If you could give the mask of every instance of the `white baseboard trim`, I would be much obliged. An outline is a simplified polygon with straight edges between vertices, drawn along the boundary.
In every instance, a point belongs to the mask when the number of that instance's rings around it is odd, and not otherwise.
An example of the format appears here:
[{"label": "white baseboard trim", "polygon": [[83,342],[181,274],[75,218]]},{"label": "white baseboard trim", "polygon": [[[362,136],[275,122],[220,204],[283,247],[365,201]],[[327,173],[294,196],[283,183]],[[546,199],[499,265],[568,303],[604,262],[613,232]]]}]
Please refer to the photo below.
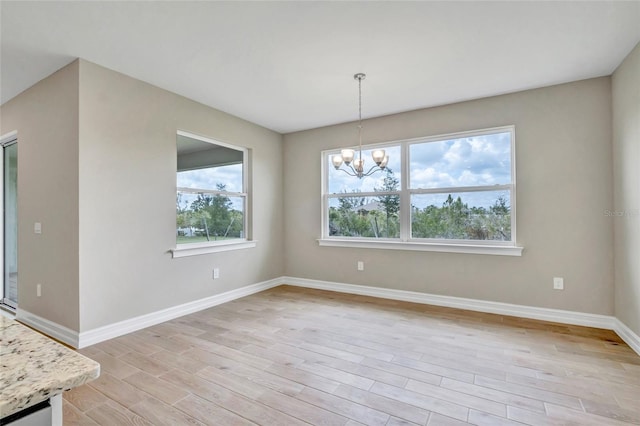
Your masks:
[{"label": "white baseboard trim", "polygon": [[78,345],[77,348],[81,348],[123,335],[182,316],[253,294],[281,285],[281,278],[274,279],[255,284],[249,285],[233,290],[194,301],[175,306],[115,323],[88,331],[79,333]]},{"label": "white baseboard trim", "polygon": [[29,312],[18,307],[15,319],[49,336],[70,346],[77,348],[78,346],[78,334],[76,331]]},{"label": "white baseboard trim", "polygon": [[615,321],[614,328],[615,333],[619,336],[640,356],[640,336],[634,333],[631,329],[618,319],[616,317]]},{"label": "white baseboard trim", "polygon": [[282,280],[277,278],[271,280],[243,287],[223,293],[168,308],[148,314],[143,315],[80,333],[19,308],[18,307],[16,319],[21,322],[42,332],[51,337],[78,349],[126,334],[182,316],[230,301],[266,290],[281,285]]},{"label": "white baseboard trim", "polygon": [[143,315],[84,332],[80,333],[19,308],[17,312],[17,320],[75,348],[82,348],[182,316],[282,285],[287,285],[411,302],[526,318],[613,330],[636,352],[640,355],[640,337],[617,318],[610,316],[528,306],[408,291],[283,276],[281,277],[226,292]]},{"label": "white baseboard trim", "polygon": [[416,292],[332,282],[290,277],[282,277],[282,283],[302,287],[334,291],[417,303],[448,307],[483,312],[569,324],[614,330],[615,317],[609,316],[585,313],[496,302]]}]

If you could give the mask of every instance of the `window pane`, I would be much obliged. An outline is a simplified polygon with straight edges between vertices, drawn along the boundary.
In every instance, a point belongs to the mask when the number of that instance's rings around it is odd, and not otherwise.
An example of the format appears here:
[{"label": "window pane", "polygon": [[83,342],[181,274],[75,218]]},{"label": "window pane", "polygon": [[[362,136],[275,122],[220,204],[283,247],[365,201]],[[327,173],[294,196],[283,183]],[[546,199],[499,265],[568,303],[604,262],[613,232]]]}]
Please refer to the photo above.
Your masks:
[{"label": "window pane", "polygon": [[199,242],[216,241],[244,238],[244,197],[230,197],[219,195],[178,192],[176,201],[177,205],[177,221],[176,234],[178,244]]},{"label": "window pane", "polygon": [[176,197],[176,244],[221,241],[246,238],[245,225],[246,203],[243,174],[245,170],[244,166],[245,150],[218,144],[214,141],[178,133],[177,138],[177,174],[176,185],[178,189]]},{"label": "window pane", "polygon": [[[377,188],[382,188],[384,185],[384,180],[387,174],[384,172],[377,172],[370,176],[359,179],[355,176],[351,176],[342,171],[335,169],[331,161],[332,155],[327,155],[328,193],[338,194],[339,193],[347,193],[356,191],[361,192],[372,192]],[[401,175],[400,170],[401,153],[400,146],[384,147],[384,151],[389,155],[389,162],[386,169],[391,171],[396,179],[400,179]],[[363,149],[362,156],[365,161],[364,172],[368,171],[374,163],[371,155],[372,149]],[[346,165],[342,164],[341,169],[349,169]],[[359,155],[356,151],[356,159]]]},{"label": "window pane", "polygon": [[400,195],[388,195],[387,196],[373,197],[346,196],[329,199],[329,236],[381,238],[399,238],[399,217]]},{"label": "window pane", "polygon": [[411,219],[412,225],[411,234],[412,238],[456,239],[511,241],[511,207],[509,191],[482,191],[450,194],[425,194],[411,195]]},{"label": "window pane", "polygon": [[410,187],[414,189],[466,187],[471,186],[484,186],[511,183],[511,132],[467,137],[431,142],[410,144]]}]

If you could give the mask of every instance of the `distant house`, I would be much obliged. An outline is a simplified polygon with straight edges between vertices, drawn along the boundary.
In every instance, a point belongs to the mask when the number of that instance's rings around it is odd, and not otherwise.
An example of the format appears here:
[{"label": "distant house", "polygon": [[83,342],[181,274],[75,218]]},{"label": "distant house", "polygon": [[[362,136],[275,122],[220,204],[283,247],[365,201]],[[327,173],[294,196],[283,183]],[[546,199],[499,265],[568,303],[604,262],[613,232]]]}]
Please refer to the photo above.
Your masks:
[{"label": "distant house", "polygon": [[363,216],[368,214],[373,211],[384,211],[384,208],[379,201],[373,201],[368,203],[361,206],[357,206],[357,207],[353,209],[359,214]]}]

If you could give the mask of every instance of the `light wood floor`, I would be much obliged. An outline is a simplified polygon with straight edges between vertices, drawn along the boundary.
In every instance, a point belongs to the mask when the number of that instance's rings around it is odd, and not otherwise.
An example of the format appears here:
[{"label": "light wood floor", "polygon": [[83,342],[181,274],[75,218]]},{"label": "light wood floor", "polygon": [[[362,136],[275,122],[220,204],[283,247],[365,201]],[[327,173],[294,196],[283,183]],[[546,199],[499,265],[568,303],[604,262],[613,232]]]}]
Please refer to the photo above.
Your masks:
[{"label": "light wood floor", "polygon": [[537,425],[603,425],[640,424],[640,358],[612,332],[459,310],[282,286],[83,349],[82,353],[102,364],[101,378],[64,394],[65,425],[172,425],[193,424],[224,425],[359,425],[455,425],[467,423],[486,425],[526,424]]}]

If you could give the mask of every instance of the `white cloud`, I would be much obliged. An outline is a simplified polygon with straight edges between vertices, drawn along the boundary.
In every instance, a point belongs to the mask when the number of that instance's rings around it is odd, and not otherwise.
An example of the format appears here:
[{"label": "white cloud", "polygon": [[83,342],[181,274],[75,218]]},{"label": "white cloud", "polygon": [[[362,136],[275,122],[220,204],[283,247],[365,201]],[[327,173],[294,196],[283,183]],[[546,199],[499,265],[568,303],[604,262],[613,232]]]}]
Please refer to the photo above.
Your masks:
[{"label": "white cloud", "polygon": [[477,186],[490,185],[510,182],[511,164],[509,132],[501,134],[488,135],[411,145],[411,160],[410,175],[412,187],[425,188],[454,187],[459,186]]}]

